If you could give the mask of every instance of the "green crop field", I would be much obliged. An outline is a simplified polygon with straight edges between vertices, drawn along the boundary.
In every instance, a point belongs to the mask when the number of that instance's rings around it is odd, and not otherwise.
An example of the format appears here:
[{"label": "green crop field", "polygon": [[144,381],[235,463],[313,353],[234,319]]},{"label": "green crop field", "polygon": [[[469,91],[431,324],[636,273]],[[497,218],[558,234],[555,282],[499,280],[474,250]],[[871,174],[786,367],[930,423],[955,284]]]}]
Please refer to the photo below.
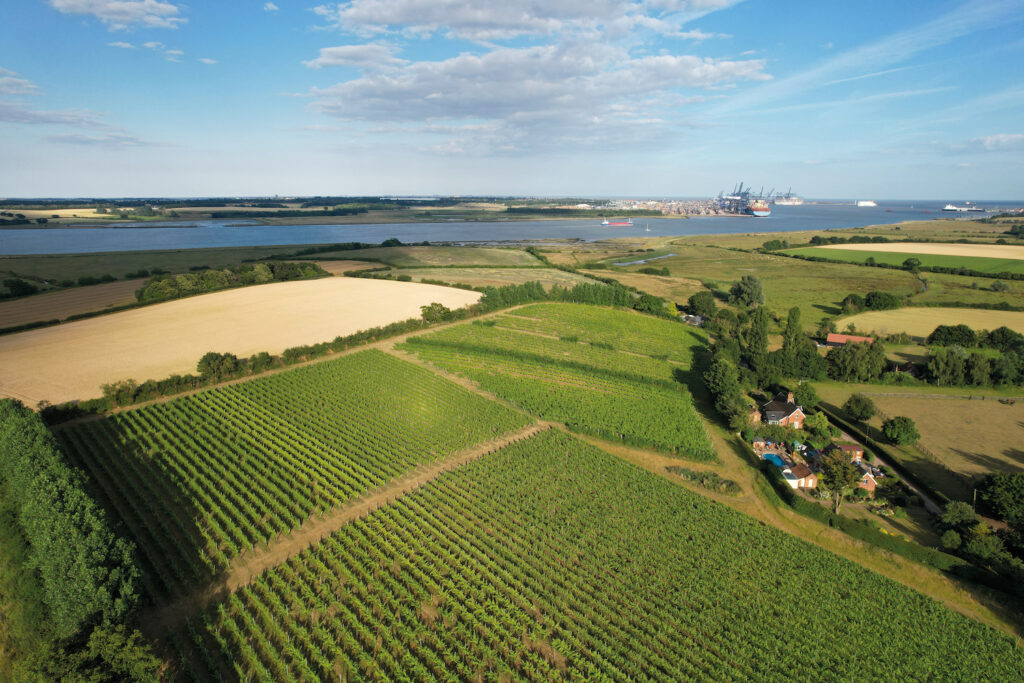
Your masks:
[{"label": "green crop field", "polygon": [[374,259],[395,267],[479,266],[506,267],[544,267],[543,263],[530,254],[520,249],[477,247],[440,246],[401,246],[319,253],[313,258]]},{"label": "green crop field", "polygon": [[157,593],[172,594],[223,571],[233,557],[303,523],[307,518],[360,495],[417,466],[527,424],[524,417],[453,384],[424,369],[378,351],[368,351],[84,423],[57,432],[72,462],[84,469],[97,484],[100,496],[132,532],[142,552],[142,565]]},{"label": "green crop field", "polygon": [[1011,639],[905,587],[682,488],[557,431],[548,431],[446,474],[270,570],[191,621],[176,641],[185,675],[196,679],[297,680],[599,680],[603,681],[770,680],[1013,680],[1024,678],[1024,656]]},{"label": "green crop field", "polygon": [[831,260],[855,263],[863,263],[871,257],[875,262],[901,266],[908,258],[917,258],[924,267],[964,268],[985,273],[1024,273],[1024,260],[967,256],[937,255],[933,254],[872,251],[868,250],[834,249],[823,247],[808,247],[785,250],[785,253],[831,259]]},{"label": "green crop field", "polygon": [[[688,361],[697,335],[681,324],[604,308],[566,304],[529,306],[497,320],[499,325],[510,323],[531,328],[532,334],[473,325],[411,338],[403,347],[417,353],[422,360],[477,381],[481,387],[543,418],[563,422],[573,430],[637,446],[651,447],[700,461],[715,459],[707,432],[694,407],[691,395],[673,376],[683,358]],[[575,343],[542,337],[535,331],[545,329],[579,333],[579,340],[613,338],[629,350],[675,357],[676,365],[664,359]]]}]

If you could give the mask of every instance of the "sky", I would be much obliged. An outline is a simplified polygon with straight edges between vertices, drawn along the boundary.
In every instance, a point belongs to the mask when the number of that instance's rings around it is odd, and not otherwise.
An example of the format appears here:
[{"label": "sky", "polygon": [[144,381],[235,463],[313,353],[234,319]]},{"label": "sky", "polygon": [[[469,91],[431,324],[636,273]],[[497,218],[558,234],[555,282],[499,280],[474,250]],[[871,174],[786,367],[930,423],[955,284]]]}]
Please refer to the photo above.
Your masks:
[{"label": "sky", "polygon": [[1024,0],[861,0],[857,2],[738,0],[362,0],[338,3],[242,0],[14,0],[0,11],[0,197],[54,197],[368,195],[486,195],[687,197],[715,195],[739,182],[821,198],[1016,200],[1024,198]]}]

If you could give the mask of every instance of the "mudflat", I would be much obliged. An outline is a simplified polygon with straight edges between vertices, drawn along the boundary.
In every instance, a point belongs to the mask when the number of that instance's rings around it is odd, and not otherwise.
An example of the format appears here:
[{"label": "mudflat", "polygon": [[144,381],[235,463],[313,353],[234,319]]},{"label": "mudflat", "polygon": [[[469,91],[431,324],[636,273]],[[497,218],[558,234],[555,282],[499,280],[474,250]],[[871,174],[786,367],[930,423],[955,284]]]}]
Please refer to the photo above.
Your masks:
[{"label": "mudflat", "polygon": [[420,306],[437,302],[453,309],[477,302],[480,293],[439,286],[381,280],[333,277],[307,281],[276,283],[229,290],[159,304],[85,320],[0,337],[0,396],[19,398],[31,406],[43,400],[53,403],[101,396],[103,384],[126,379],[139,381],[195,372],[198,359],[209,350],[246,356],[263,351],[278,353],[289,347],[321,342],[369,328],[420,316]]}]

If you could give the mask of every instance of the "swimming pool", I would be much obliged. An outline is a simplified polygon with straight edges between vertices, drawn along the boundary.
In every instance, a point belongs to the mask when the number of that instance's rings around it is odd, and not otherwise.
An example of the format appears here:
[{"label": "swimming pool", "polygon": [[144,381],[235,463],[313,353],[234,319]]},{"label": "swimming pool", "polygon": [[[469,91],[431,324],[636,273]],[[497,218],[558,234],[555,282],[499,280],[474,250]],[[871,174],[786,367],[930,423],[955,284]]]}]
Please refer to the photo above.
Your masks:
[{"label": "swimming pool", "polygon": [[782,458],[778,454],[772,453],[764,453],[762,457],[766,460],[770,461],[776,466],[783,469],[786,465]]}]

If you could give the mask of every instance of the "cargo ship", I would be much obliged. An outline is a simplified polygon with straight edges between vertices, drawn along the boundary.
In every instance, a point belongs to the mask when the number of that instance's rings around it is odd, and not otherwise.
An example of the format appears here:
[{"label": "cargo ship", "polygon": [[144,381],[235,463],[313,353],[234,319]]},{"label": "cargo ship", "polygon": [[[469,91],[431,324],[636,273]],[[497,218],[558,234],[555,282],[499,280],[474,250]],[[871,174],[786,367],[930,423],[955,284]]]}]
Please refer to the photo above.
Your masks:
[{"label": "cargo ship", "polygon": [[772,199],[772,204],[782,206],[799,206],[804,204],[804,200],[798,196],[792,194],[791,188],[783,195],[775,195]]},{"label": "cargo ship", "polygon": [[744,184],[740,182],[730,195],[719,194],[715,201],[718,209],[724,213],[740,215],[750,215],[758,217],[768,217],[771,213],[771,207],[765,199],[763,188],[758,195],[753,195],[751,188],[744,188]]},{"label": "cargo ship", "polygon": [[631,218],[624,221],[618,220],[614,221],[604,220],[602,223],[603,226],[632,226],[633,223]]}]

